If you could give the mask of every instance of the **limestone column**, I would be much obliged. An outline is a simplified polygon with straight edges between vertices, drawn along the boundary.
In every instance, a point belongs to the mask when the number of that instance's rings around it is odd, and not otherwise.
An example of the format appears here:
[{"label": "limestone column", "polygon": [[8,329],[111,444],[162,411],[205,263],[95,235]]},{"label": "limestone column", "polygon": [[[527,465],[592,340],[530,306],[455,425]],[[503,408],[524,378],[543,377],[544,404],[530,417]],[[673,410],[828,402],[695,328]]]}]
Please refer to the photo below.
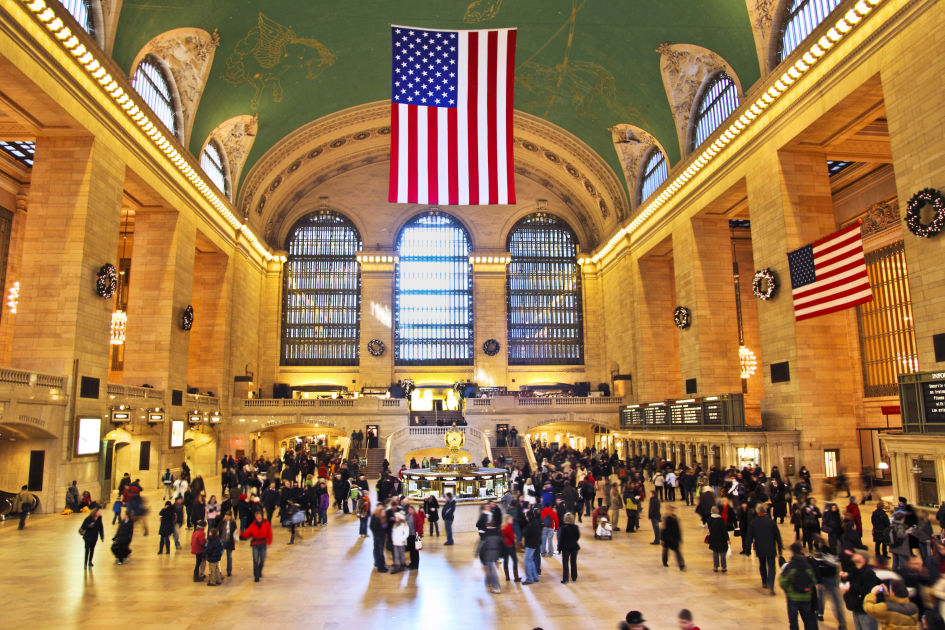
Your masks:
[{"label": "limestone column", "polygon": [[[18,311],[14,325],[11,359],[12,367],[71,377],[75,366],[76,377],[98,379],[98,397],[75,397],[75,415],[91,415],[106,419],[105,386],[107,382],[111,302],[96,294],[96,275],[103,264],[116,261],[125,166],[117,153],[92,137],[37,137],[31,180],[29,215],[23,230]],[[100,499],[98,456],[75,457],[75,420],[63,414],[61,423],[54,419],[47,430],[59,438],[48,455],[41,502],[48,506],[60,506],[68,480],[74,479]]]},{"label": "limestone column", "polygon": [[696,379],[696,390],[685,395],[715,395],[741,392],[741,386],[738,357],[738,335],[733,274],[731,232],[726,219],[709,219],[696,217],[673,232],[673,260],[677,305],[690,308],[693,323],[686,329],[678,330],[681,380]]},{"label": "limestone column", "polygon": [[[798,467],[805,464],[815,477],[824,475],[823,449],[840,448],[840,464],[848,473],[859,470],[860,464],[856,429],[858,417],[857,401],[863,397],[849,371],[859,370],[857,325],[854,310],[850,309],[795,323],[786,253],[810,243],[837,230],[825,157],[822,153],[768,153],[755,159],[746,179],[755,265],[759,268],[770,267],[778,274],[781,286],[777,297],[767,302],[756,301],[760,325],[765,395],[760,408],[767,430],[800,430],[800,449]],[[772,384],[770,365],[778,362],[788,362],[790,381]]]},{"label": "limestone column", "polygon": [[16,314],[10,311],[7,302],[12,287],[20,281],[25,227],[26,227],[28,202],[26,194],[21,193],[16,195],[16,205],[11,226],[10,243],[5,276],[5,281],[0,298],[0,309],[2,313],[0,317],[0,365],[11,365],[11,360]]},{"label": "limestone column", "polygon": [[[195,314],[193,326],[189,334],[187,384],[205,392],[209,391],[225,399],[231,387],[232,379],[225,380],[225,372],[243,375],[247,364],[239,360],[226,371],[226,356],[230,334],[228,312],[231,299],[230,284],[227,279],[231,259],[221,252],[209,252],[197,252],[195,256],[192,295],[191,303]],[[240,326],[236,339],[245,343],[245,337],[251,334],[254,340],[259,326]],[[241,302],[235,309],[241,312],[249,310],[256,312],[255,304],[245,304]]]},{"label": "limestone column", "polygon": [[672,317],[674,307],[673,270],[671,258],[645,257],[631,261],[630,268],[632,295],[632,327],[626,320],[619,322],[619,326],[632,328],[636,367],[633,372],[635,401],[650,402],[679,397],[682,391],[680,378],[679,341]]},{"label": "limestone column", "polygon": [[[272,260],[267,265],[261,276],[259,338],[259,367],[255,383],[262,391],[262,398],[270,398],[273,393],[273,386],[278,378],[281,359],[282,309],[284,305],[283,290],[283,263],[279,260]],[[362,316],[362,340],[364,339],[363,324],[364,320]],[[282,253],[277,252],[281,257]]]},{"label": "limestone column", "polygon": [[580,267],[582,284],[584,364],[587,379],[591,384],[591,388],[595,389],[600,382],[610,383],[610,374],[607,368],[607,349],[604,343],[604,317],[602,283],[598,267],[594,264],[589,263]]},{"label": "limestone column", "polygon": [[181,314],[192,301],[196,230],[188,216],[173,210],[143,209],[136,212],[134,228],[135,247],[131,263],[126,344],[123,380],[126,384],[137,385],[148,384],[158,389],[173,390],[186,391],[188,368],[190,333],[181,328]]},{"label": "limestone column", "polygon": [[[474,333],[473,352],[475,369],[474,380],[481,386],[511,386],[508,376],[508,325],[507,294],[507,261],[510,255],[504,252],[475,252],[470,254],[473,282]],[[499,342],[500,350],[496,355],[490,357],[483,350],[483,344],[490,339],[494,339]]]},{"label": "limestone column", "polygon": [[[396,265],[393,251],[381,251],[377,252],[372,250],[369,254],[359,255],[361,267],[361,350],[360,355],[359,386],[388,386],[394,379],[393,297]],[[371,355],[367,348],[368,343],[375,338],[384,344],[385,350],[381,356],[377,357]]]}]

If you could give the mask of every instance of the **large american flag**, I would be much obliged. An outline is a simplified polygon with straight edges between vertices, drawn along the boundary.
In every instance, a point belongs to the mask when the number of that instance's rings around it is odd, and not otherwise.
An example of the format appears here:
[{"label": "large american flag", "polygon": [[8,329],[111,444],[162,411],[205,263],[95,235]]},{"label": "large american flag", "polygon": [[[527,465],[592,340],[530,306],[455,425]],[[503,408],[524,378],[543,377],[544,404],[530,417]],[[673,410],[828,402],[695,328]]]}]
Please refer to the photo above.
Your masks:
[{"label": "large american flag", "polygon": [[864,256],[860,222],[856,223],[788,254],[795,314],[795,319],[799,321],[852,307],[872,300],[871,288]]},{"label": "large american flag", "polygon": [[396,26],[392,29],[391,155],[389,202],[450,205],[515,204],[512,132],[515,42],[516,29],[448,31]]}]

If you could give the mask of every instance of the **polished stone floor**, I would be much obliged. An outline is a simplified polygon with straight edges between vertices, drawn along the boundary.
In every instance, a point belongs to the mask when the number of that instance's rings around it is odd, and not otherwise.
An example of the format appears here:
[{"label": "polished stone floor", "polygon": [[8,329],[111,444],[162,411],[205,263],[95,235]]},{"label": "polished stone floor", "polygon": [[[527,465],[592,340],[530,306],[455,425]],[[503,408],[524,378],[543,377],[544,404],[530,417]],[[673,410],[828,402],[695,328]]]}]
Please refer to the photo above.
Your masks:
[{"label": "polished stone floor", "polygon": [[[15,519],[0,523],[0,561],[3,578],[3,626],[17,628],[159,629],[278,627],[291,623],[307,629],[371,628],[394,625],[399,628],[512,629],[557,629],[614,628],[630,609],[642,610],[651,630],[677,629],[676,614],[682,606],[692,610],[701,629],[787,629],[784,595],[769,596],[761,588],[755,561],[736,554],[730,560],[728,574],[714,573],[698,517],[683,505],[681,511],[687,571],[661,567],[659,547],[649,545],[651,532],[617,533],[613,542],[594,541],[587,518],[582,526],[578,583],[561,585],[559,558],[544,560],[541,583],[529,586],[504,582],[502,595],[489,594],[483,585],[481,565],[473,556],[476,534],[460,534],[454,547],[443,547],[443,538],[426,537],[418,571],[395,575],[373,573],[371,538],[358,538],[356,517],[331,511],[327,528],[304,531],[304,541],[288,547],[288,531],[278,526],[261,583],[253,583],[249,544],[240,544],[234,555],[234,576],[218,588],[192,582],[193,557],[189,552],[189,534],[176,554],[157,556],[157,510],[151,511],[149,537],[137,528],[130,563],[117,567],[110,552],[111,514],[106,515],[106,541],[97,546],[95,567],[85,573],[82,568],[83,544],[77,532],[83,516],[39,515],[30,518],[24,531],[17,531]],[[836,628],[830,609],[821,628]],[[781,529],[786,542],[793,540],[793,531],[786,526]],[[152,507],[158,505],[157,494],[149,492]],[[873,503],[864,509],[866,523]]]}]

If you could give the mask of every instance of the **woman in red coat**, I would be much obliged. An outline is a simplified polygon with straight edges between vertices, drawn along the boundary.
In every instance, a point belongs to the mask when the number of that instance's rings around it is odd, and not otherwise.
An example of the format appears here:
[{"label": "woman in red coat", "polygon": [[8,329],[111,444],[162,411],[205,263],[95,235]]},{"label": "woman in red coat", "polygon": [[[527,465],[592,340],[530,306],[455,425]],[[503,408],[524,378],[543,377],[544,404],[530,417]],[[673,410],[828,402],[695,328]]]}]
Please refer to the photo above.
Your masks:
[{"label": "woman in red coat", "polygon": [[861,516],[859,508],[856,502],[855,498],[851,497],[848,505],[845,510],[846,517],[852,520],[858,533],[862,536],[863,532]]}]

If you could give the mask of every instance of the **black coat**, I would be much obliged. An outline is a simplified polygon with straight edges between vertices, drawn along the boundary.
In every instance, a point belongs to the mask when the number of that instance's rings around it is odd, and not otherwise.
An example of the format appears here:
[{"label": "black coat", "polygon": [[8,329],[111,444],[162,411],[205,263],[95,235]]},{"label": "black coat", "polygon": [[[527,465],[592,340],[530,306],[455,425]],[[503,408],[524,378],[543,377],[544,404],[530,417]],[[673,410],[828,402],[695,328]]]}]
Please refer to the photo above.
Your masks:
[{"label": "black coat", "polygon": [[558,547],[559,551],[577,552],[580,548],[578,541],[580,537],[580,531],[577,525],[573,524],[565,524],[561,527],[560,536]]},{"label": "black coat", "polygon": [[890,539],[890,533],[891,525],[889,517],[883,509],[878,506],[871,515],[872,532],[873,542],[889,543]]},{"label": "black coat", "polygon": [[87,516],[81,525],[81,529],[84,530],[83,539],[88,546],[96,543],[98,539],[104,540],[104,530],[102,520],[99,513],[99,519],[92,515]]},{"label": "black coat", "polygon": [[537,549],[541,547],[542,531],[542,525],[540,520],[536,518],[530,521],[525,528],[523,534],[524,546],[527,548],[532,548]]},{"label": "black coat", "polygon": [[854,613],[863,613],[863,600],[880,581],[873,570],[868,566],[864,566],[863,569],[855,570],[851,571],[848,577],[850,588],[843,596],[846,607]]},{"label": "black coat", "polygon": [[161,536],[173,536],[175,524],[177,519],[177,512],[172,504],[171,506],[166,506],[160,510],[159,514],[160,518],[160,523],[158,533]]},{"label": "black coat", "polygon": [[729,538],[727,526],[723,518],[717,515],[712,515],[708,520],[708,527],[709,549],[715,552],[724,553],[728,550]]},{"label": "black coat", "polygon": [[661,505],[659,500],[655,495],[649,499],[648,514],[647,518],[651,520],[657,520],[657,521],[661,519]]},{"label": "black coat", "polygon": [[777,524],[768,515],[755,517],[749,525],[746,532],[745,549],[750,549],[753,543],[757,557],[776,557],[783,549],[783,544]]},{"label": "black coat", "polygon": [[664,546],[670,549],[678,549],[681,542],[681,532],[678,520],[675,516],[669,515],[664,520],[662,529],[660,534],[660,538]]}]

